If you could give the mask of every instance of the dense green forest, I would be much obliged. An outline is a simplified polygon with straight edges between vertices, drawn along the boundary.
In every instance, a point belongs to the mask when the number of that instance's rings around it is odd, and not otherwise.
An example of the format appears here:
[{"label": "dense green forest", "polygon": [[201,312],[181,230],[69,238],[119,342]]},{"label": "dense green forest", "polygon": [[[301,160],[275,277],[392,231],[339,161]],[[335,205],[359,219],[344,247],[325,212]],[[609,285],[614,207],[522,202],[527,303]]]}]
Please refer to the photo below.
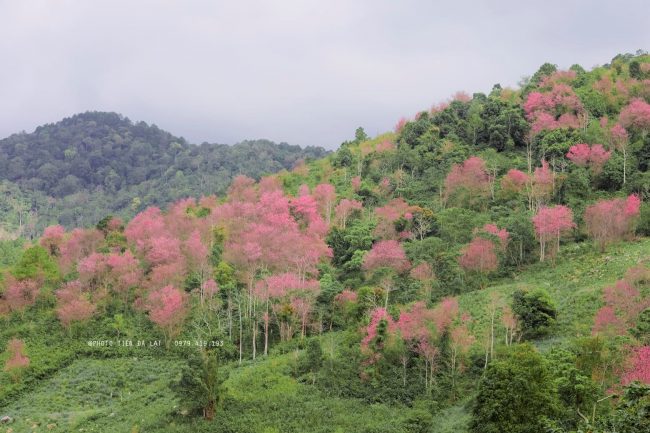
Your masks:
[{"label": "dense green forest", "polygon": [[206,143],[195,145],[145,122],[134,122],[116,113],[86,112],[65,119],[59,122],[38,127],[34,132],[14,134],[0,141],[0,192],[4,198],[0,206],[0,227],[11,233],[24,226],[28,237],[38,234],[47,224],[60,223],[67,227],[92,225],[103,216],[111,213],[130,217],[150,205],[162,206],[183,197],[224,193],[234,175],[243,174],[257,179],[262,175],[292,168],[299,161],[323,157],[327,153],[323,148],[309,147],[303,149],[296,145],[278,144],[265,140],[245,141],[232,146]]},{"label": "dense green forest", "polygon": [[[650,425],[650,55],[640,52],[615,56],[609,63],[587,70],[577,64],[564,71],[546,62],[516,90],[496,85],[487,93],[455,94],[451,99],[398,121],[393,130],[372,138],[361,128],[335,152],[316,159],[318,150],[305,150],[313,159],[299,165],[288,155],[287,168],[257,179],[236,175],[223,195],[212,196],[214,177],[198,190],[162,186],[155,172],[166,166],[185,167],[194,183],[203,176],[169,152],[138,169],[138,147],[132,139],[131,176],[108,158],[101,167],[74,175],[77,182],[105,189],[112,169],[126,191],[139,190],[133,218],[116,217],[112,208],[75,228],[49,225],[40,238],[0,242],[0,361],[0,413],[13,431],[183,432],[536,433],[646,433]],[[53,197],[70,197],[70,189],[23,163],[26,175],[6,188],[39,188]],[[179,154],[204,161],[212,151],[178,142]],[[166,142],[165,134],[150,126],[151,142]],[[14,135],[7,158],[18,159]]]}]

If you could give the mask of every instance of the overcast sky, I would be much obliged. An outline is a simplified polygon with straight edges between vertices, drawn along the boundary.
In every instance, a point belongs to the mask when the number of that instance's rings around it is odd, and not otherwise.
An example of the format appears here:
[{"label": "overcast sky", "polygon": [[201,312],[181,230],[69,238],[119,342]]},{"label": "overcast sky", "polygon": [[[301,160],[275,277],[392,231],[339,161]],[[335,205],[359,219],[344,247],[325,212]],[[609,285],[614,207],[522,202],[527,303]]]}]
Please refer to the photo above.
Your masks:
[{"label": "overcast sky", "polygon": [[282,0],[179,1],[0,0],[0,137],[88,110],[117,111],[133,119],[155,124],[194,143],[207,142],[231,143],[258,138],[334,148],[352,136],[359,125],[372,135],[391,129],[400,117],[409,116],[447,98],[458,90],[489,92],[494,82],[512,86],[547,60],[565,68],[576,62],[587,68],[608,62],[615,54],[650,48],[650,3],[646,0],[479,1],[453,0]]}]

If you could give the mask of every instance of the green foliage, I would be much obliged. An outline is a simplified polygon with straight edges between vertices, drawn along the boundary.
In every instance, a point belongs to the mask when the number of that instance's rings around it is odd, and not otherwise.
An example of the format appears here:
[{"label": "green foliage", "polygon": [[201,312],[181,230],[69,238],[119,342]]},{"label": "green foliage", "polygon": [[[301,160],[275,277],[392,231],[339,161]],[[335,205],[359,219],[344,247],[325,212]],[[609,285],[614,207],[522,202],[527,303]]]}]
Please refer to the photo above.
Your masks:
[{"label": "green foliage", "polygon": [[[37,210],[38,216],[32,235],[44,226],[56,221],[67,227],[91,224],[112,213],[129,218],[147,206],[169,203],[183,197],[224,193],[234,175],[243,174],[256,178],[264,174],[290,169],[299,160],[320,158],[328,154],[324,149],[315,147],[302,148],[284,143],[276,144],[267,140],[246,141],[232,146],[206,143],[196,146],[144,122],[134,122],[116,113],[87,112],[64,119],[60,122],[39,127],[32,133],[15,134],[0,141],[0,182],[9,181],[7,188],[16,189],[16,200],[11,210],[12,226],[16,227],[16,214],[25,210]],[[47,197],[55,197],[54,203],[48,202]],[[0,218],[4,214],[0,205]]]},{"label": "green foliage", "polygon": [[17,279],[21,280],[31,278],[42,278],[47,282],[54,282],[58,280],[60,276],[58,267],[51,257],[43,247],[37,245],[29,248],[24,251],[20,259],[12,269],[12,273]]},{"label": "green foliage", "polygon": [[473,407],[473,417],[470,427],[470,432],[483,433],[539,433],[545,430],[546,420],[554,415],[556,407],[551,374],[547,362],[532,346],[526,344],[515,346],[497,360],[491,362],[479,384],[477,397]]},{"label": "green foliage", "polygon": [[201,413],[203,417],[209,420],[214,418],[218,407],[223,398],[225,391],[223,384],[227,377],[220,373],[218,366],[217,353],[213,351],[190,351],[188,354],[187,365],[182,371],[180,380],[171,385],[172,389],[179,399],[182,410],[186,410],[192,413]]},{"label": "green foliage", "polygon": [[556,308],[548,293],[542,289],[538,289],[530,292],[519,290],[515,291],[513,295],[512,309],[516,316],[519,322],[523,339],[532,339],[546,336],[551,330],[556,322],[557,313]]},{"label": "green foliage", "polygon": [[605,420],[604,427],[607,431],[615,431],[629,433],[644,433],[650,430],[650,418],[648,415],[650,412],[650,386],[640,384],[636,382],[625,388],[622,398],[611,418]]}]

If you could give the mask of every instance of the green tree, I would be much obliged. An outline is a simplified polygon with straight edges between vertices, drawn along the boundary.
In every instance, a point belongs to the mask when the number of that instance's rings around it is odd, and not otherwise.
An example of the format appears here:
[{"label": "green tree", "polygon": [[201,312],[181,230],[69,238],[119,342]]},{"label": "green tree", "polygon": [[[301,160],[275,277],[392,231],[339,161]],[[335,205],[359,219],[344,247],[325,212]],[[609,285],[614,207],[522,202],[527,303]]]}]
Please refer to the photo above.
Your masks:
[{"label": "green tree", "polygon": [[520,290],[515,291],[513,297],[512,310],[516,314],[519,324],[522,337],[526,339],[538,338],[547,335],[556,322],[557,313],[556,308],[547,292],[542,289],[538,289],[531,292]]},{"label": "green tree", "polygon": [[513,346],[505,355],[490,363],[479,385],[478,394],[472,410],[472,418],[469,430],[474,433],[541,433],[545,431],[546,420],[554,415],[556,406],[552,378],[545,360],[533,346],[526,344]]},{"label": "green tree", "polygon": [[215,417],[218,406],[225,394],[226,390],[223,384],[228,377],[219,371],[217,357],[215,352],[202,350],[190,352],[187,363],[182,372],[180,380],[171,384],[171,388],[179,399],[181,408],[191,413],[201,413],[205,419],[211,420]]}]

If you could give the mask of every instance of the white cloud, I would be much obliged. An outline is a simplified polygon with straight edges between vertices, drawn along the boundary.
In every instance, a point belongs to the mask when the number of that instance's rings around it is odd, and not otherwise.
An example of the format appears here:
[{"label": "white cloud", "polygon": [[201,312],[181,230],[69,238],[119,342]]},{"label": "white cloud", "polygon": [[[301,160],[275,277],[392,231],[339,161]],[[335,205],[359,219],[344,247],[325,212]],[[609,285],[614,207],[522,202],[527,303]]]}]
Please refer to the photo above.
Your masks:
[{"label": "white cloud", "polygon": [[85,110],[114,110],[136,120],[146,120],[194,142],[234,142],[248,138],[265,138],[305,145],[314,144],[334,148],[362,125],[370,134],[390,129],[402,115],[411,115],[460,90],[488,92],[494,83],[514,85],[522,75],[532,74],[541,63],[550,61],[566,67],[575,62],[587,67],[606,62],[616,54],[650,46],[645,1],[556,1],[532,4],[510,1],[483,2],[459,0],[453,2],[372,0],[356,1],[331,0],[239,1],[115,1],[110,2],[23,0],[0,2],[0,137]]}]

